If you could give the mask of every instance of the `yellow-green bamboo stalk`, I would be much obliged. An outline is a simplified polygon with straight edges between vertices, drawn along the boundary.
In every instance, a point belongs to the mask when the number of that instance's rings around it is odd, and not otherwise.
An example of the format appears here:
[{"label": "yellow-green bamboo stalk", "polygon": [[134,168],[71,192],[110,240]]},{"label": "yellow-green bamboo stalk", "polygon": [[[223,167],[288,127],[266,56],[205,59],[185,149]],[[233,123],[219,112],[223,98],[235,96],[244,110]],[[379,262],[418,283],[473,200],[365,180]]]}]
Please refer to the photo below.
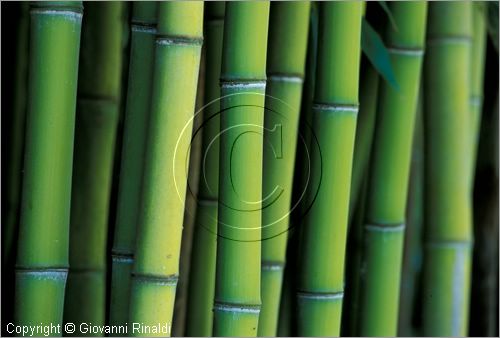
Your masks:
[{"label": "yellow-green bamboo stalk", "polygon": [[269,10],[269,2],[244,2],[227,2],[225,16],[221,80],[220,148],[217,259],[213,335],[218,336],[255,336],[257,332],[261,299],[260,293],[261,239],[262,161],[264,110],[264,99],[266,72],[266,57]]},{"label": "yellow-green bamboo stalk", "polygon": [[[18,325],[62,324],[65,285],[67,276],[71,185],[76,96],[82,10],[81,2],[36,2],[31,5],[29,85],[29,97],[25,144],[25,155],[21,215],[16,272],[15,321]],[[53,331],[52,335],[61,334]]]},{"label": "yellow-green bamboo stalk", "polygon": [[215,288],[217,235],[217,212],[219,161],[219,141],[218,136],[220,124],[219,112],[220,108],[220,88],[219,83],[221,67],[224,18],[224,2],[212,2],[207,5],[207,15],[205,39],[206,52],[205,97],[206,106],[203,111],[201,165],[195,227],[193,238],[189,287],[186,334],[188,336],[211,336],[213,327],[213,307]]},{"label": "yellow-green bamboo stalk", "polygon": [[150,1],[142,1],[133,3],[132,14],[131,39],[129,73],[124,126],[117,208],[117,212],[112,253],[112,268],[109,317],[111,325],[123,325],[128,321],[131,275],[135,249],[136,231],[139,206],[147,129],[151,98],[151,88],[153,73],[155,40],[156,36],[156,21],[157,3]]},{"label": "yellow-green bamboo stalk", "polygon": [[262,221],[262,256],[261,287],[262,305],[259,321],[258,336],[275,336],[277,332],[279,310],[287,241],[287,231],[290,225],[290,216],[292,205],[292,189],[299,119],[309,23],[310,2],[284,2],[271,4],[268,50],[266,101],[263,165],[263,198]]},{"label": "yellow-green bamboo stalk", "polygon": [[318,149],[311,147],[312,172],[321,168],[321,175],[312,176],[312,186],[319,186],[318,194],[308,194],[309,201],[315,199],[307,218],[302,234],[298,300],[298,334],[308,336],[339,335],[344,282],[344,264],[350,184],[358,101],[359,66],[362,8],[361,2],[324,2],[320,9],[319,37],[315,95],[315,104],[313,108],[313,131],[319,145]]},{"label": "yellow-green bamboo stalk", "polygon": [[425,68],[425,228],[424,277],[422,294],[423,304],[423,334],[433,336],[467,336],[470,283],[472,239],[470,193],[470,95],[470,80],[469,71],[471,51],[472,15],[472,4],[468,2],[436,2],[429,5],[429,16]]},{"label": "yellow-green bamboo stalk", "polygon": [[[78,326],[82,323],[90,323],[104,326],[106,309],[106,252],[110,195],[117,124],[118,120],[121,77],[122,35],[123,6],[119,1],[109,3],[88,3],[85,8],[85,17],[83,22],[76,120],[70,227],[70,265],[65,298],[64,321],[72,323]],[[74,334],[83,335],[77,329]]]},{"label": "yellow-green bamboo stalk", "polygon": [[[395,336],[397,332],[400,275],[403,249],[405,217],[411,153],[415,118],[417,107],[427,14],[427,3],[422,1],[396,2],[389,4],[398,30],[389,25],[386,39],[398,88],[382,81],[379,92],[380,96],[376,119],[374,139],[369,176],[363,239],[364,244],[360,291],[359,319],[358,323],[361,336]],[[381,305],[385,310],[380,311]]]},{"label": "yellow-green bamboo stalk", "polygon": [[140,208],[138,218],[138,231],[136,253],[132,278],[129,322],[150,325],[161,325],[168,332],[145,332],[131,329],[128,334],[141,335],[169,336],[179,270],[179,259],[188,169],[189,151],[199,69],[202,39],[203,15],[203,2],[164,2],[159,5],[158,22],[153,80],[151,109],[148,127]]}]

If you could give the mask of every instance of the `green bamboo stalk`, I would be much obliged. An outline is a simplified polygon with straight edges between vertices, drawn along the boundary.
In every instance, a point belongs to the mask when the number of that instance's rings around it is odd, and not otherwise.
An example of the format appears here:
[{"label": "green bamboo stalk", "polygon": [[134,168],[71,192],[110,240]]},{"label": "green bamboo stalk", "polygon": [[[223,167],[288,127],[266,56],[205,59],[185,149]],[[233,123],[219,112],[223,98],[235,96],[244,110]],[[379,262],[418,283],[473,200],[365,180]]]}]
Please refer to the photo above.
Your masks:
[{"label": "green bamboo stalk", "polygon": [[408,195],[408,201],[406,207],[406,212],[407,226],[405,232],[404,249],[401,276],[400,299],[399,303],[398,336],[418,336],[419,332],[413,322],[415,307],[418,297],[417,293],[421,274],[423,250],[422,249],[422,240],[424,209],[423,207],[424,201],[423,195],[424,187],[424,174],[423,149],[424,145],[423,130],[423,96],[421,87],[417,109],[411,162],[410,169],[410,177]]},{"label": "green bamboo stalk", "polygon": [[469,73],[472,24],[472,4],[468,2],[438,3],[429,4],[429,22],[426,58],[425,63],[425,127],[425,237],[423,301],[423,335],[462,336],[467,335],[470,283],[472,238],[469,173],[470,169],[470,134]]},{"label": "green bamboo stalk", "polygon": [[292,190],[296,148],[298,136],[298,129],[306,54],[310,7],[310,2],[272,3],[270,14],[267,72],[268,80],[266,91],[266,110],[264,124],[263,175],[262,244],[261,293],[262,301],[258,331],[258,336],[275,336],[277,331],[283,274],[286,257],[287,231],[290,225],[290,216],[292,205]]},{"label": "green bamboo stalk", "polygon": [[[348,213],[348,207],[358,99],[360,44],[362,9],[361,2],[333,2],[322,4],[320,11],[320,29],[319,40],[328,42],[319,44],[315,94],[315,104],[313,108],[313,131],[320,148],[311,147],[312,172],[321,167],[321,175],[312,176],[312,186],[320,186],[317,195],[309,194],[307,199],[315,201],[306,219],[301,246],[301,272],[299,276],[298,309],[298,334],[308,336],[339,335],[343,292],[344,259]],[[335,264],[331,266],[330,261],[335,259]]]},{"label": "green bamboo stalk", "polygon": [[[80,63],[78,83],[78,94],[76,120],[70,227],[70,268],[67,283],[63,321],[73,323],[78,326],[82,323],[91,323],[104,326],[106,305],[106,259],[107,227],[116,133],[117,127],[121,77],[122,35],[122,2],[88,3],[85,7],[86,16],[83,22]],[[82,335],[78,329],[76,335]]]},{"label": "green bamboo stalk", "polygon": [[376,70],[369,64],[367,59],[362,59],[361,68],[360,109],[357,122],[353,159],[353,165],[351,181],[351,197],[349,203],[349,227],[346,248],[346,285],[342,313],[342,323],[341,332],[342,336],[353,336],[357,335],[359,307],[359,291],[363,230],[363,225],[365,214],[365,207],[368,166],[370,159],[377,106],[377,96],[379,84],[379,76]]},{"label": "green bamboo stalk", "polygon": [[218,336],[255,336],[257,332],[261,300],[260,291],[261,245],[262,169],[264,110],[266,76],[266,57],[269,9],[269,2],[245,2],[227,2],[225,17],[221,77],[221,103],[220,128],[218,229],[215,301],[213,335]]},{"label": "green bamboo stalk", "polygon": [[389,4],[397,27],[397,31],[389,25],[387,35],[387,43],[398,88],[393,88],[389,83],[383,82],[380,88],[380,99],[377,114],[368,188],[364,230],[364,247],[362,261],[363,271],[361,275],[359,317],[360,335],[365,336],[395,336],[397,332],[400,278],[403,248],[406,205],[415,117],[416,115],[426,25],[427,9],[427,2],[396,2]]},{"label": "green bamboo stalk", "polygon": [[166,329],[155,332],[144,332],[131,329],[128,334],[137,335],[152,335],[161,336],[170,335],[176,287],[179,273],[179,260],[188,170],[189,146],[191,135],[201,51],[203,19],[203,2],[164,2],[159,5],[158,16],[158,32],[156,43],[151,109],[148,126],[142,191],[140,195],[141,204],[138,217],[138,234],[136,252],[132,278],[129,322],[140,323],[151,326],[160,324]]},{"label": "green bamboo stalk", "polygon": [[485,11],[484,4],[475,4],[473,7],[473,17],[472,22],[473,26],[472,30],[473,34],[472,39],[471,54],[471,70],[470,101],[472,137],[471,142],[471,159],[472,163],[471,174],[471,184],[473,186],[476,163],[477,151],[479,140],[479,133],[481,122],[481,115],[483,103],[483,89],[486,49],[486,37],[487,39],[486,28]]},{"label": "green bamboo stalk", "polygon": [[[3,58],[8,63],[15,61],[15,67],[10,71],[8,79],[5,75],[3,79],[5,87],[1,93],[4,99],[2,121],[2,155],[6,164],[2,169],[2,180],[3,184],[2,191],[2,277],[2,322],[6,323],[13,322],[15,279],[15,264],[20,215],[25,127],[28,91],[28,57],[29,35],[29,3],[9,3],[10,7],[4,8],[4,15],[16,14],[11,18],[5,18],[13,23],[16,30],[10,55],[4,54]],[[2,336],[7,334],[5,324],[2,328]],[[11,47],[5,44],[4,50]]]},{"label": "green bamboo stalk", "polygon": [[[77,80],[82,12],[81,2],[36,2],[31,5],[29,87],[29,97],[27,121],[21,217],[16,272],[16,291],[15,322],[21,325],[62,324],[65,285],[67,276],[71,185]],[[56,335],[61,333],[51,332]]]},{"label": "green bamboo stalk", "polygon": [[213,305],[215,289],[217,235],[217,208],[219,164],[219,142],[218,135],[220,128],[220,120],[219,116],[220,106],[219,98],[220,94],[219,82],[221,69],[224,16],[224,2],[212,2],[207,5],[207,17],[205,39],[206,50],[205,99],[206,106],[203,111],[203,127],[201,159],[201,173],[197,203],[196,220],[193,238],[188,302],[186,336],[211,336],[213,328]]},{"label": "green bamboo stalk", "polygon": [[10,137],[9,142],[9,149],[6,149],[8,167],[4,168],[7,172],[5,181],[6,187],[5,201],[6,205],[5,215],[2,218],[6,221],[2,225],[2,260],[3,264],[11,264],[15,259],[15,242],[19,219],[19,209],[21,201],[21,181],[23,158],[25,123],[26,118],[27,100],[28,53],[29,33],[29,6],[26,2],[18,5],[19,17],[17,27],[15,57],[16,65],[14,76],[13,104],[11,113],[11,123],[9,126]]},{"label": "green bamboo stalk", "polygon": [[156,26],[156,17],[157,3],[150,1],[133,3],[132,14],[131,39],[129,74],[125,115],[118,195],[117,212],[112,254],[112,271],[110,297],[110,325],[123,325],[128,321],[131,275],[134,258],[137,220],[139,207],[147,128],[149,114],[153,73]]},{"label": "green bamboo stalk", "polygon": [[360,111],[357,122],[355,144],[354,148],[350,198],[349,205],[349,224],[351,223],[354,214],[357,209],[359,196],[369,162],[372,145],[375,126],[375,119],[377,107],[377,95],[379,84],[379,79],[377,71],[366,61],[361,64],[362,72],[360,93]]}]

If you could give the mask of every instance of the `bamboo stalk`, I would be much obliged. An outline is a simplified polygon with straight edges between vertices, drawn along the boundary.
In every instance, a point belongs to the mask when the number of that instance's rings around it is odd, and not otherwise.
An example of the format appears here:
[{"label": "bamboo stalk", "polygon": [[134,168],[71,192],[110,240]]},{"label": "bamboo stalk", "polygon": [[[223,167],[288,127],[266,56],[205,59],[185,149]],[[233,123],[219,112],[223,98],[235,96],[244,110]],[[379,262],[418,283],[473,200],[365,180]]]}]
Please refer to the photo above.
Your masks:
[{"label": "bamboo stalk", "polygon": [[379,76],[376,70],[368,63],[367,59],[363,59],[361,63],[360,111],[358,116],[353,157],[353,165],[351,181],[351,195],[349,203],[349,227],[346,248],[346,285],[342,313],[342,322],[341,335],[346,336],[353,336],[357,335],[359,309],[359,292],[362,248],[363,228],[365,213],[368,165],[370,161],[371,148],[375,126],[375,119],[377,107],[377,96],[379,84]]},{"label": "bamboo stalk", "polygon": [[128,321],[130,289],[132,267],[134,259],[136,232],[144,158],[146,137],[151,97],[151,90],[153,73],[156,26],[156,17],[157,3],[150,1],[134,2],[132,12],[131,43],[129,73],[121,160],[116,221],[112,253],[112,268],[110,304],[110,325],[123,325]]},{"label": "bamboo stalk", "polygon": [[246,2],[229,2],[226,6],[221,75],[221,101],[220,130],[218,228],[216,279],[213,332],[215,336],[255,336],[257,332],[261,300],[260,292],[261,238],[262,161],[263,147],[264,99],[266,71],[266,55],[269,11],[269,2]]},{"label": "bamboo stalk", "polygon": [[[64,321],[72,323],[78,326],[82,323],[91,323],[104,326],[106,305],[106,252],[108,215],[118,114],[121,77],[122,35],[122,3],[112,3],[88,3],[85,8],[86,15],[83,22],[76,119],[70,226],[70,246],[69,257],[70,267],[65,296]],[[82,335],[77,329],[75,335]]]},{"label": "bamboo stalk", "polygon": [[[4,9],[5,21],[9,20],[17,30],[10,45],[4,44],[4,50],[11,50],[9,54],[4,53],[2,56],[5,63],[15,62],[15,67],[11,70],[5,70],[3,79],[5,86],[1,93],[4,99],[2,107],[4,111],[2,118],[2,155],[6,164],[2,169],[2,242],[2,322],[6,323],[13,322],[14,312],[15,266],[17,243],[17,237],[19,230],[24,144],[28,91],[28,57],[29,35],[29,3],[11,3]],[[2,335],[7,335],[6,327],[2,326]]]},{"label": "bamboo stalk", "polygon": [[[298,307],[298,334],[308,336],[339,335],[343,292],[344,259],[348,213],[348,207],[357,110],[358,112],[358,85],[362,7],[361,2],[322,3],[320,11],[320,28],[319,41],[326,41],[330,43],[319,44],[315,94],[315,104],[313,108],[313,129],[320,148],[311,148],[312,173],[320,167],[322,174],[313,176],[311,184],[320,186],[316,196],[308,196],[309,201],[315,199],[311,209],[307,216],[301,246],[301,272],[299,278]],[[335,265],[330,265],[331,259],[335,259]],[[334,205],[336,212],[331,212]]]},{"label": "bamboo stalk", "polygon": [[300,108],[306,55],[310,7],[310,2],[272,3],[270,14],[267,72],[268,80],[266,91],[266,110],[264,122],[263,176],[262,243],[261,293],[262,303],[258,331],[258,336],[275,336],[277,332],[279,309],[286,255],[287,234],[290,224],[290,216],[292,205],[292,190]]},{"label": "bamboo stalk", "polygon": [[[363,272],[361,276],[360,312],[359,323],[361,336],[395,336],[397,332],[397,325],[399,298],[399,289],[403,248],[406,205],[412,144],[418,97],[426,25],[427,7],[426,2],[398,2],[390,5],[397,27],[397,31],[389,25],[387,37],[389,52],[398,88],[394,89],[389,83],[383,82],[380,88],[380,102],[377,113],[372,157],[369,178],[364,231],[364,247],[362,260]],[[385,311],[379,311],[382,305]]]},{"label": "bamboo stalk", "polygon": [[179,270],[179,259],[188,169],[189,149],[201,52],[203,17],[203,2],[165,2],[160,4],[158,14],[158,34],[156,40],[151,110],[148,127],[142,192],[140,196],[141,202],[138,219],[138,232],[136,252],[132,278],[129,322],[140,323],[151,326],[161,324],[168,332],[141,332],[132,330],[129,334],[136,335],[154,335],[161,336],[170,335],[176,287]]},{"label": "bamboo stalk", "polygon": [[215,289],[217,230],[217,208],[219,164],[219,141],[218,136],[220,124],[219,112],[220,108],[220,91],[219,82],[221,66],[224,17],[224,1],[207,4],[206,41],[206,60],[205,101],[207,105],[203,112],[203,123],[201,171],[202,175],[199,182],[199,190],[197,202],[196,221],[194,230],[190,274],[186,335],[191,336],[211,336],[213,328],[213,305]]},{"label": "bamboo stalk", "polygon": [[470,101],[472,136],[471,143],[471,160],[472,164],[471,173],[471,189],[473,189],[474,178],[476,163],[477,151],[479,140],[479,134],[481,122],[481,117],[483,102],[483,89],[486,49],[486,31],[485,8],[478,3],[473,6],[472,32],[471,61],[471,70]]},{"label": "bamboo stalk", "polygon": [[82,10],[81,2],[36,2],[31,5],[29,88],[29,97],[26,136],[26,148],[24,169],[21,218],[16,273],[16,290],[15,323],[21,325],[62,324],[65,285],[67,276],[71,183],[76,96]]},{"label": "bamboo stalk", "polygon": [[423,303],[423,335],[463,336],[467,334],[470,284],[472,239],[469,172],[470,172],[470,154],[468,150],[470,142],[469,68],[471,51],[472,15],[470,2],[458,3],[432,3],[429,7],[429,24],[427,40],[427,52],[425,64],[425,197],[425,237]]}]

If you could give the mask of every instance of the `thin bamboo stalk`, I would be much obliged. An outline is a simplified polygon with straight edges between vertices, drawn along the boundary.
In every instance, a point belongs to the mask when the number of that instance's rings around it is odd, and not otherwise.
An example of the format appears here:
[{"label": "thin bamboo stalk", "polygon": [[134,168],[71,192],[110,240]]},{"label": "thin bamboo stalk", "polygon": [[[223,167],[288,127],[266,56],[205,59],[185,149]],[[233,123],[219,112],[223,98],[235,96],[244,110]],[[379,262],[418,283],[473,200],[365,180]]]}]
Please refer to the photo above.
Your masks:
[{"label": "thin bamboo stalk", "polygon": [[423,335],[462,336],[467,335],[470,283],[472,238],[469,173],[470,169],[470,124],[470,80],[469,71],[471,50],[472,16],[472,6],[470,2],[438,3],[429,4],[429,22],[425,68],[425,208],[425,238],[423,300]]},{"label": "thin bamboo stalk", "polygon": [[[328,43],[319,43],[315,96],[315,104],[313,108],[313,131],[320,148],[311,148],[312,173],[320,167],[322,174],[313,176],[311,185],[320,187],[316,195],[308,194],[309,201],[315,200],[307,217],[302,236],[298,300],[298,334],[308,336],[339,335],[343,293],[344,258],[348,215],[348,207],[358,99],[360,44],[362,9],[361,2],[322,3],[320,11],[320,28],[319,41],[328,41]],[[331,259],[335,259],[335,265],[329,265]],[[336,212],[331,212],[334,205]]]},{"label": "thin bamboo stalk", "polygon": [[206,106],[203,112],[203,123],[201,172],[203,177],[199,180],[199,190],[197,202],[196,221],[194,230],[190,273],[186,336],[211,336],[213,329],[213,305],[215,289],[217,236],[217,208],[219,164],[219,141],[218,136],[220,125],[220,103],[219,99],[220,93],[219,81],[220,77],[222,54],[222,46],[224,19],[224,1],[207,4],[207,16],[205,41],[206,52],[205,99]]},{"label": "thin bamboo stalk", "polygon": [[[86,17],[83,19],[76,119],[70,226],[70,245],[69,258],[70,266],[65,296],[64,321],[72,323],[78,326],[82,323],[91,323],[104,326],[106,305],[106,253],[108,216],[118,115],[121,77],[122,35],[122,2],[111,3],[88,3],[85,8]],[[83,335],[77,329],[74,334]]]},{"label": "thin bamboo stalk", "polygon": [[275,336],[277,332],[280,300],[286,256],[287,234],[290,224],[290,216],[292,205],[292,190],[296,148],[298,136],[298,129],[306,54],[310,7],[310,2],[285,2],[271,4],[268,50],[266,101],[266,110],[264,122],[263,176],[262,243],[261,293],[262,303],[258,331],[258,336]]},{"label": "thin bamboo stalk", "polygon": [[[364,230],[364,247],[362,260],[363,272],[361,276],[360,312],[358,325],[362,336],[395,336],[397,332],[400,278],[403,248],[405,216],[410,164],[415,118],[416,114],[426,26],[427,8],[426,1],[390,3],[390,8],[397,26],[397,32],[392,26],[388,26],[387,41],[398,89],[393,88],[389,83],[383,82],[380,87],[380,98],[377,115],[369,178]],[[379,311],[382,305],[385,311]]]},{"label": "thin bamboo stalk", "polygon": [[358,331],[359,299],[359,292],[362,248],[363,242],[363,225],[365,214],[365,207],[368,165],[370,161],[371,148],[375,126],[375,119],[377,107],[377,96],[379,84],[379,75],[365,58],[361,65],[360,111],[358,116],[353,157],[353,165],[351,181],[351,196],[349,204],[349,227],[346,248],[346,285],[342,313],[341,336],[356,336]]},{"label": "thin bamboo stalk", "polygon": [[76,96],[82,10],[81,2],[36,2],[31,5],[29,88],[29,97],[26,136],[21,218],[16,271],[16,291],[15,322],[21,325],[62,324],[65,285],[67,276],[71,185]]},{"label": "thin bamboo stalk", "polygon": [[[24,145],[28,90],[28,64],[29,30],[29,3],[10,3],[7,8],[3,8],[4,15],[13,16],[5,19],[11,21],[16,30],[10,53],[2,55],[5,64],[15,63],[15,67],[9,72],[5,70],[3,79],[5,88],[1,91],[4,102],[2,106],[4,113],[2,117],[2,155],[6,164],[2,169],[2,233],[1,237],[2,241],[2,322],[6,323],[13,322],[14,312],[15,266],[17,243],[17,236],[19,231]],[[5,324],[2,328],[2,336],[7,334]],[[4,51],[11,47],[4,43]]]},{"label": "thin bamboo stalk", "polygon": [[140,202],[140,196],[146,137],[151,98],[151,90],[153,74],[155,40],[157,3],[150,1],[142,1],[133,3],[132,14],[131,40],[129,74],[121,159],[116,221],[112,253],[112,271],[110,297],[110,325],[123,325],[128,321],[131,275],[134,258],[137,221]]},{"label": "thin bamboo stalk", "polygon": [[483,88],[486,52],[486,31],[485,8],[478,4],[473,5],[473,17],[472,21],[473,25],[472,33],[473,31],[471,51],[471,74],[470,101],[472,137],[471,142],[471,160],[472,164],[471,173],[471,191],[473,188],[474,178],[476,163],[477,151],[479,140],[479,133],[481,122],[481,117],[483,102]]},{"label": "thin bamboo stalk", "polygon": [[189,150],[199,70],[202,39],[203,15],[203,2],[164,2],[159,5],[158,16],[158,32],[156,43],[151,109],[148,128],[142,191],[140,195],[141,205],[139,210],[137,246],[132,278],[129,322],[153,326],[160,324],[164,328],[155,332],[146,332],[131,329],[128,334],[164,336],[170,334],[177,281],[179,270],[179,259],[188,169]]},{"label": "thin bamboo stalk", "polygon": [[221,98],[220,130],[218,227],[216,281],[213,332],[215,336],[255,336],[257,332],[261,299],[260,293],[262,176],[263,135],[267,37],[268,33],[269,2],[230,2],[226,4],[221,75]]}]

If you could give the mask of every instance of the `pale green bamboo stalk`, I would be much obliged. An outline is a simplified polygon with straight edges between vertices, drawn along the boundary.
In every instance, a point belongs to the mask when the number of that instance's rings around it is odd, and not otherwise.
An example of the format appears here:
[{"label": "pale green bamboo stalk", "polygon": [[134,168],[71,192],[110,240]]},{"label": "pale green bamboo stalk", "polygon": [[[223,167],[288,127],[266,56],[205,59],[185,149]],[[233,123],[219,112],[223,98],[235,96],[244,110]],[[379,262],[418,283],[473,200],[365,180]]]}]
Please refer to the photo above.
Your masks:
[{"label": "pale green bamboo stalk", "polygon": [[344,262],[350,185],[358,100],[359,66],[362,8],[361,2],[325,2],[320,9],[320,28],[319,41],[328,42],[319,44],[315,94],[315,104],[313,108],[313,131],[320,148],[311,147],[312,172],[321,168],[321,175],[312,176],[312,186],[320,186],[317,195],[309,193],[308,198],[310,202],[315,198],[311,209],[307,216],[302,236],[298,300],[298,334],[308,336],[339,335],[343,293]]},{"label": "pale green bamboo stalk", "polygon": [[140,196],[141,204],[138,217],[138,231],[136,253],[132,278],[129,323],[143,323],[147,325],[161,325],[168,332],[145,332],[131,328],[128,334],[137,335],[169,336],[179,270],[179,260],[188,170],[189,149],[194,111],[202,41],[203,13],[203,2],[164,2],[159,5],[158,18],[158,33],[156,45],[151,107],[147,136],[142,189]]},{"label": "pale green bamboo stalk", "polygon": [[215,288],[217,235],[217,208],[219,164],[219,143],[218,136],[220,124],[219,114],[220,110],[220,90],[219,83],[221,67],[224,18],[224,1],[207,3],[207,16],[205,44],[206,48],[205,101],[207,105],[203,111],[201,165],[197,203],[196,220],[193,238],[187,314],[186,323],[186,336],[211,336],[213,327],[213,307]]},{"label": "pale green bamboo stalk", "polygon": [[118,193],[117,212],[112,254],[112,271],[110,297],[110,325],[123,325],[128,321],[131,275],[135,249],[136,232],[144,159],[146,137],[151,97],[151,88],[153,73],[155,40],[156,34],[156,21],[157,3],[150,1],[142,1],[133,3],[132,14],[131,37],[129,75],[125,113],[125,117]]},{"label": "pale green bamboo stalk", "polygon": [[213,335],[218,336],[255,336],[257,332],[261,300],[260,289],[261,245],[262,169],[264,109],[264,95],[266,83],[266,57],[269,10],[269,2],[245,2],[230,2],[226,4],[221,75],[220,155],[217,256]]},{"label": "pale green bamboo stalk", "polygon": [[425,238],[423,300],[423,335],[462,336],[467,334],[470,285],[472,239],[470,194],[470,103],[470,80],[469,71],[471,51],[472,15],[472,4],[468,2],[438,2],[430,4],[425,68]]},{"label": "pale green bamboo stalk", "polygon": [[[62,324],[65,285],[67,276],[71,184],[76,96],[82,10],[81,2],[36,2],[31,5],[30,40],[29,91],[21,217],[16,273],[16,286],[15,323],[21,325]],[[51,335],[60,335],[60,332],[52,332]]]},{"label": "pale green bamboo stalk", "polygon": [[[72,187],[70,227],[70,266],[65,296],[64,321],[78,326],[82,323],[91,323],[104,326],[106,306],[106,252],[109,208],[117,123],[118,123],[121,72],[123,3],[117,2],[109,3],[88,3],[85,8],[86,15],[83,22],[78,87],[73,174]],[[78,336],[84,334],[77,330],[73,333]]]},{"label": "pale green bamboo stalk", "polygon": [[292,192],[296,147],[298,139],[299,122],[308,33],[310,6],[309,2],[272,3],[270,14],[267,72],[268,80],[266,91],[266,109],[264,125],[263,174],[262,245],[261,296],[262,302],[258,332],[258,336],[275,336],[277,332],[280,300],[286,256],[287,232],[290,226],[290,214],[295,207],[292,203]]},{"label": "pale green bamboo stalk", "polygon": [[415,117],[416,114],[426,26],[427,4],[422,1],[394,2],[389,5],[398,30],[389,25],[387,31],[387,43],[398,89],[386,82],[382,82],[379,90],[380,98],[377,112],[374,139],[369,176],[363,239],[365,244],[362,259],[363,271],[361,275],[359,312],[359,333],[363,336],[395,336],[397,332],[400,278],[403,247],[406,205]]}]

